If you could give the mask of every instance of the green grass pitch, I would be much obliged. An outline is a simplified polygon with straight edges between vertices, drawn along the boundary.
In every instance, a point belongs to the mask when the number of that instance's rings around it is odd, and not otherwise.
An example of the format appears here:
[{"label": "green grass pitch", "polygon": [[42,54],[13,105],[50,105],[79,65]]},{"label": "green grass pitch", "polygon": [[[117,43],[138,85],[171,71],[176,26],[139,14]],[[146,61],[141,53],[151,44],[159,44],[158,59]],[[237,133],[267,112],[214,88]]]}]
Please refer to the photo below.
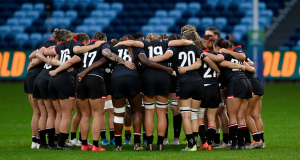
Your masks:
[{"label": "green grass pitch", "polygon": [[[265,95],[263,99],[262,112],[262,116],[264,124],[265,138],[267,149],[246,150],[238,151],[212,150],[213,151],[180,152],[186,145],[174,146],[165,146],[163,152],[133,151],[133,145],[129,146],[123,146],[122,152],[117,152],[113,150],[114,146],[105,146],[107,152],[82,152],[78,146],[74,151],[38,150],[34,149],[30,149],[31,141],[31,132],[30,123],[32,114],[32,110],[26,94],[24,93],[22,84],[0,84],[0,159],[201,159],[288,159],[300,159],[300,85],[276,84],[270,84],[265,86]],[[170,110],[169,118],[170,122],[169,129],[169,143],[173,140],[172,114]],[[184,140],[184,133],[182,129],[180,140]],[[107,131],[107,136],[109,139],[109,134]],[[156,134],[153,135],[157,138]]]}]

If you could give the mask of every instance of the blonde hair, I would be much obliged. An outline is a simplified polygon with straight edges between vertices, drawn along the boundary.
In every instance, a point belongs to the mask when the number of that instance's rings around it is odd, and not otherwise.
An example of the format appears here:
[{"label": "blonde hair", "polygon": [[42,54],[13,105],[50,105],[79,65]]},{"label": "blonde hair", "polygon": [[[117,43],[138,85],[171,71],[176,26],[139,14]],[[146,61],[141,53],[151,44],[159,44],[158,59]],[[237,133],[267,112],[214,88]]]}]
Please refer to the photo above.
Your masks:
[{"label": "blonde hair", "polygon": [[147,41],[158,40],[159,40],[159,38],[156,34],[150,33],[149,32],[146,38]]}]

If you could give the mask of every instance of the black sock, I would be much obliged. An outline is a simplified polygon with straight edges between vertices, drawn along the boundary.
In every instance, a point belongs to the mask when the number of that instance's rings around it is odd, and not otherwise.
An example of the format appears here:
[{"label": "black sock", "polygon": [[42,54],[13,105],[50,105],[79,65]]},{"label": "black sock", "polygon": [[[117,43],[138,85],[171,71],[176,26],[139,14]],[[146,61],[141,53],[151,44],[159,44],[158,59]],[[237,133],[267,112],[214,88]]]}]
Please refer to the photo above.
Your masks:
[{"label": "black sock", "polygon": [[[213,138],[214,143],[219,144],[220,142],[220,133],[216,133],[216,131]],[[208,134],[209,134],[209,133],[208,132]]]},{"label": "black sock", "polygon": [[131,137],[131,133],[125,133],[125,139],[130,139]]},{"label": "black sock", "polygon": [[248,128],[244,125],[240,125],[242,126],[238,126],[237,139],[238,137],[238,145],[241,146],[245,145],[245,140],[246,128]]},{"label": "black sock", "polygon": [[213,139],[215,137],[216,129],[214,127],[210,126],[209,125],[207,132],[207,141],[208,145],[212,145]]},{"label": "black sock", "polygon": [[87,140],[82,140],[82,145],[87,145],[88,144]]},{"label": "black sock", "polygon": [[237,135],[236,137],[237,133],[238,127],[236,123],[235,124],[231,124],[229,127],[229,132],[230,138],[232,142],[232,146],[238,145],[237,144]]},{"label": "black sock", "polygon": [[76,132],[71,132],[71,140],[75,139],[76,137]]},{"label": "black sock", "polygon": [[229,143],[229,134],[227,133],[223,133],[223,142],[227,144]]},{"label": "black sock", "polygon": [[186,135],[186,136],[188,143],[188,148],[193,148],[194,144],[194,138],[193,134],[190,134]]},{"label": "black sock", "polygon": [[69,133],[70,132],[66,133],[66,139],[69,139]]},{"label": "black sock", "polygon": [[48,137],[48,143],[49,145],[53,145],[54,143],[55,128],[50,128],[46,129]]},{"label": "black sock", "polygon": [[158,136],[157,145],[162,144],[163,144],[164,137],[162,136]]},{"label": "black sock", "polygon": [[200,124],[199,127],[199,135],[201,139],[203,145],[204,143],[205,145],[206,139],[205,125],[204,124]]},{"label": "black sock", "polygon": [[82,141],[81,134],[81,132],[79,132],[79,140]]},{"label": "black sock", "polygon": [[173,120],[174,134],[174,138],[178,138],[179,140],[180,135],[182,122],[182,118],[180,114],[173,116]]},{"label": "black sock", "polygon": [[147,144],[153,144],[153,138],[154,138],[152,134],[151,136],[147,136]]},{"label": "black sock", "polygon": [[93,140],[93,145],[97,147],[98,147],[98,141]]},{"label": "black sock", "polygon": [[115,144],[119,146],[123,145],[122,144],[122,136],[120,135],[116,136],[118,135],[115,135]]},{"label": "black sock", "polygon": [[141,143],[140,136],[141,138],[141,133],[134,133],[134,143]]},{"label": "black sock", "polygon": [[168,127],[169,125],[168,114],[166,114],[167,124],[165,135],[164,137],[167,138],[168,136]]},{"label": "black sock", "polygon": [[253,132],[252,135],[253,139],[255,142],[259,142],[261,138],[260,137],[259,133],[257,132]]},{"label": "black sock", "polygon": [[111,128],[110,131],[110,140],[114,139],[115,137],[115,132],[114,128]]},{"label": "black sock", "polygon": [[38,137],[36,137],[36,143],[40,144],[40,138]]},{"label": "black sock", "polygon": [[102,141],[104,139],[106,139],[106,129],[101,129],[101,133],[100,133]]},{"label": "black sock", "polygon": [[55,134],[54,137],[54,141],[58,141],[59,137],[59,134]]},{"label": "black sock", "polygon": [[143,131],[143,140],[146,140],[147,138],[146,133],[147,132]]},{"label": "black sock", "polygon": [[194,142],[193,146],[194,145],[196,145],[198,137],[198,132],[193,132]]},{"label": "black sock", "polygon": [[259,132],[261,133],[257,133],[259,134],[262,141],[265,142],[264,139],[264,132]]},{"label": "black sock", "polygon": [[245,137],[245,142],[247,143],[251,143],[251,137],[249,129],[247,127]]},{"label": "black sock", "polygon": [[43,130],[39,130],[40,140],[41,145],[42,144],[46,144],[46,131],[44,128]]},{"label": "black sock", "polygon": [[36,136],[32,136],[32,142],[36,143],[37,139],[36,140]]},{"label": "black sock", "polygon": [[67,135],[63,133],[60,133],[59,136],[58,144],[60,147],[64,147],[66,138],[67,138]]}]

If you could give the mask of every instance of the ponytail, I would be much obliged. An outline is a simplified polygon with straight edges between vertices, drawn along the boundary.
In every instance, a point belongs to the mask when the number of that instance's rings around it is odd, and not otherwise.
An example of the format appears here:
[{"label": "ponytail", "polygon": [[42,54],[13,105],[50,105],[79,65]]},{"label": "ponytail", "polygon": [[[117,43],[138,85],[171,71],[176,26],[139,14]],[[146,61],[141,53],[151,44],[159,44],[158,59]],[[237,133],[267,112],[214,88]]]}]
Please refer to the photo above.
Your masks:
[{"label": "ponytail", "polygon": [[146,38],[147,41],[149,42],[153,40],[158,40],[159,39],[157,35],[152,33],[148,33],[147,37]]},{"label": "ponytail", "polygon": [[228,49],[232,49],[233,48],[233,44],[229,41],[229,36],[228,35],[224,38],[226,39],[220,38],[219,38],[214,42],[214,46],[219,46],[217,47]]}]

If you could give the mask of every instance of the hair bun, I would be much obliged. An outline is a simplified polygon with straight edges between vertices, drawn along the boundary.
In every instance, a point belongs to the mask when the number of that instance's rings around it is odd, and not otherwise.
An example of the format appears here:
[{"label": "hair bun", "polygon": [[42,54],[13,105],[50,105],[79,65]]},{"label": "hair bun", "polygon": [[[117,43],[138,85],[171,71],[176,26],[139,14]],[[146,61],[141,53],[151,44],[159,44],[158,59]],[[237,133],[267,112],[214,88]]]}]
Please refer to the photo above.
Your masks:
[{"label": "hair bun", "polygon": [[111,39],[110,42],[111,43],[117,42],[117,39],[113,38],[115,39]]},{"label": "hair bun", "polygon": [[225,37],[225,41],[226,39],[228,41],[230,38],[229,34],[228,36],[227,34]]},{"label": "hair bun", "polygon": [[208,40],[213,41],[213,38],[211,37],[208,38],[210,39]]}]

